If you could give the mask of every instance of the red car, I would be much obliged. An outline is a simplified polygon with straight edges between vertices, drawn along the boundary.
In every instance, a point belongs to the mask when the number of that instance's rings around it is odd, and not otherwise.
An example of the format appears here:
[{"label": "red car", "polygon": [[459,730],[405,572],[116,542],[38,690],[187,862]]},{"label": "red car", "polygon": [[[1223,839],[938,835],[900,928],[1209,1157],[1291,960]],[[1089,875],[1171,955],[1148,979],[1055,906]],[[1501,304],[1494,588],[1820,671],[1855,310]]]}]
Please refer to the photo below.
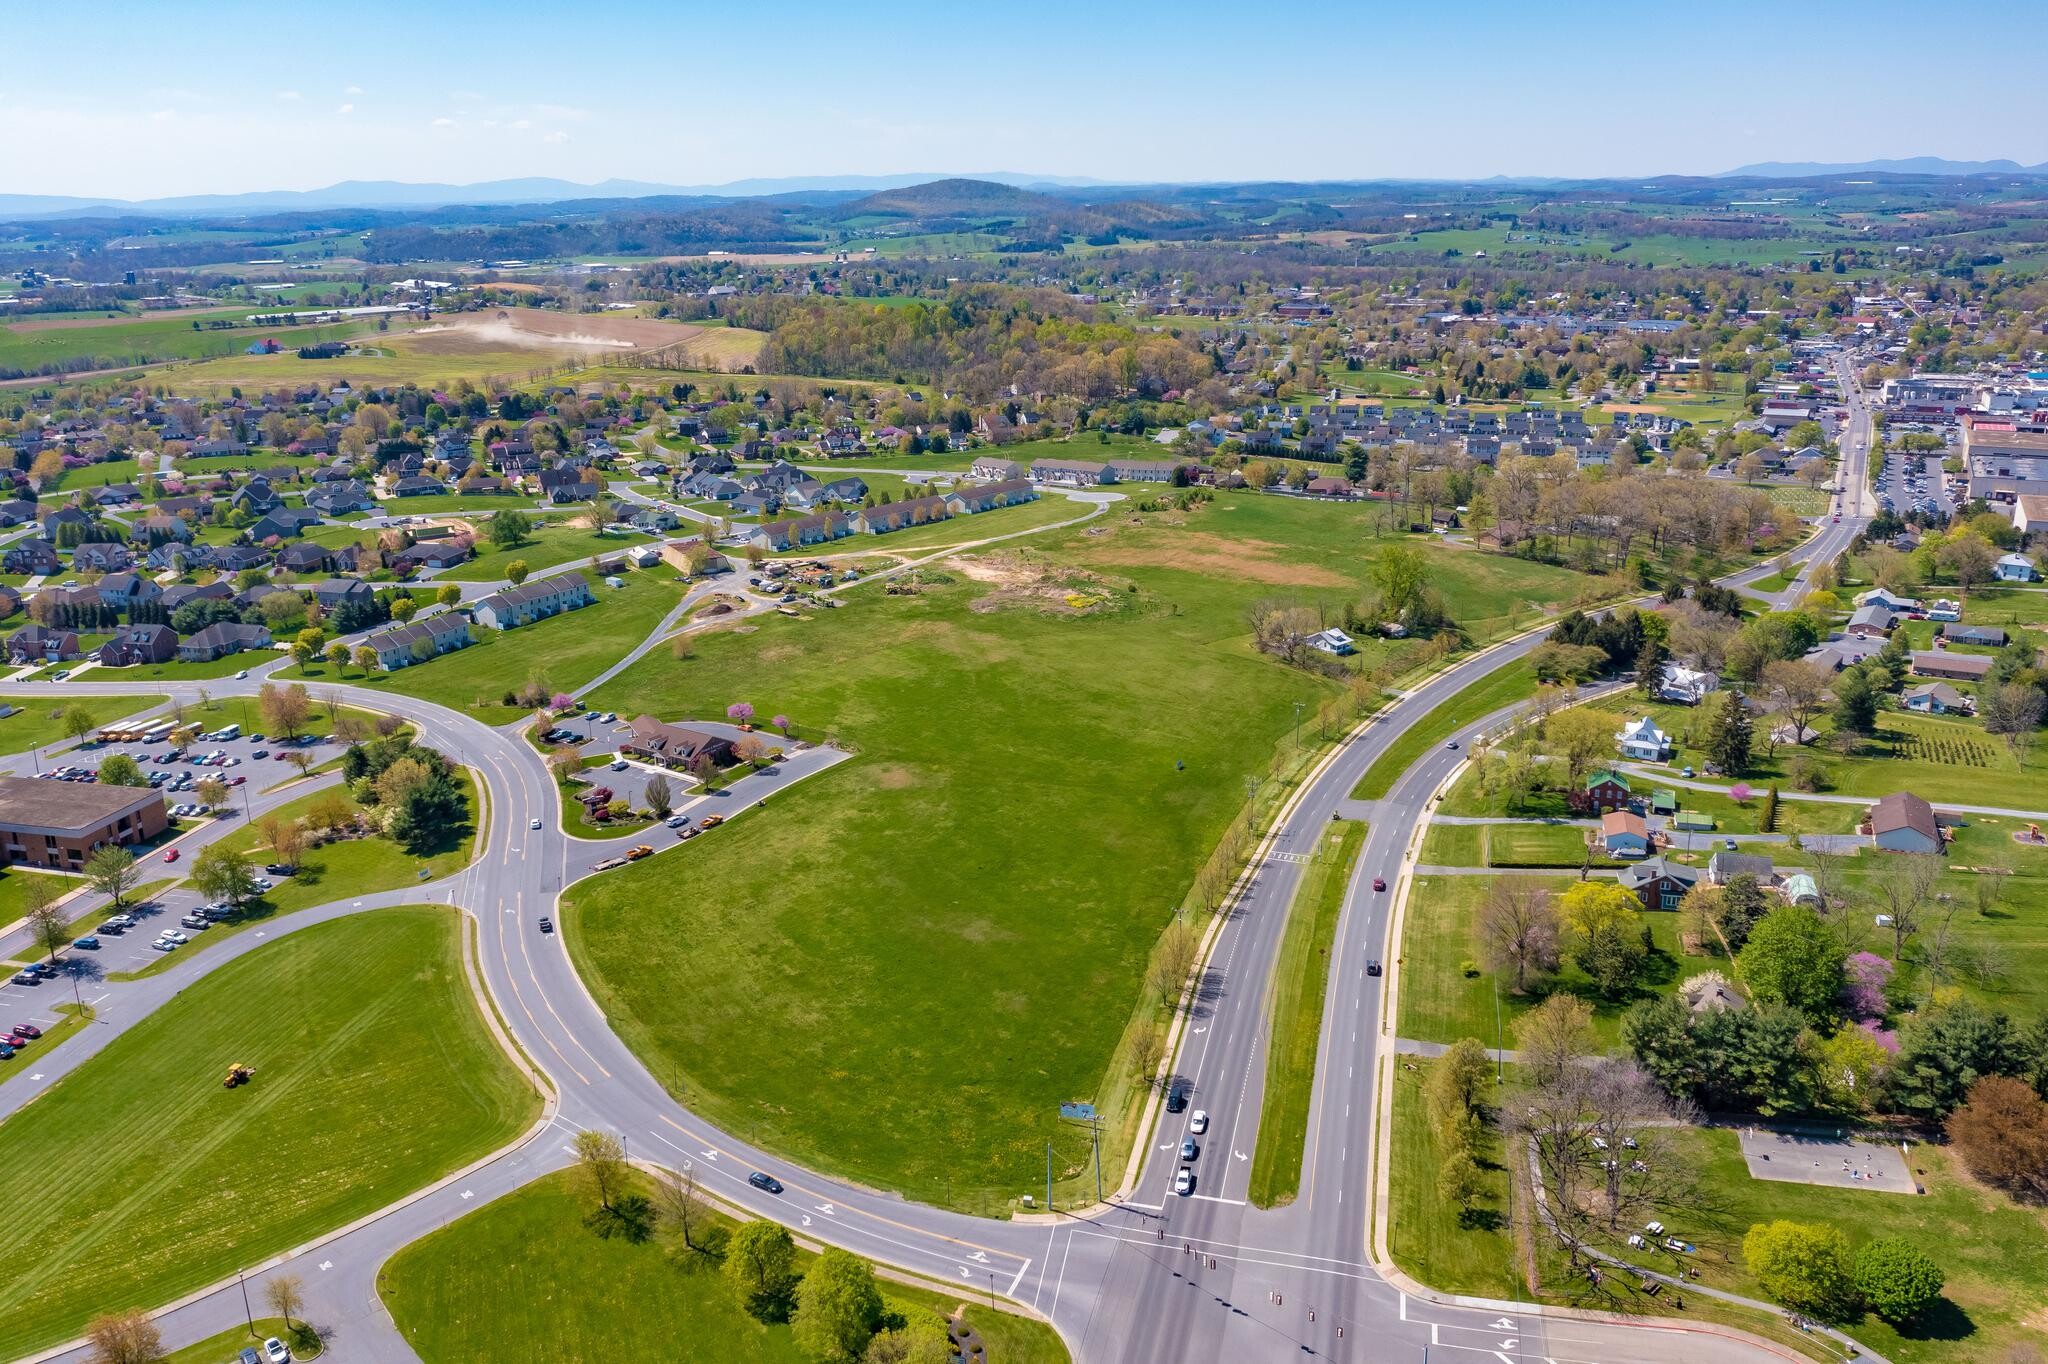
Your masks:
[{"label": "red car", "polygon": [[162,860],[166,863],[174,863],[179,860],[180,854],[178,849],[173,848],[165,851]]},{"label": "red car", "polygon": [[15,1024],[11,1031],[14,1036],[33,1040],[41,1038],[43,1034],[40,1028],[32,1024]]},{"label": "red car", "polygon": [[1384,892],[1386,889],[1386,883],[1384,877],[1375,877],[1373,881],[1373,888],[1375,892]]},{"label": "red car", "polygon": [[237,775],[228,779],[227,784],[230,787],[238,787],[246,783],[246,777],[242,775]]}]

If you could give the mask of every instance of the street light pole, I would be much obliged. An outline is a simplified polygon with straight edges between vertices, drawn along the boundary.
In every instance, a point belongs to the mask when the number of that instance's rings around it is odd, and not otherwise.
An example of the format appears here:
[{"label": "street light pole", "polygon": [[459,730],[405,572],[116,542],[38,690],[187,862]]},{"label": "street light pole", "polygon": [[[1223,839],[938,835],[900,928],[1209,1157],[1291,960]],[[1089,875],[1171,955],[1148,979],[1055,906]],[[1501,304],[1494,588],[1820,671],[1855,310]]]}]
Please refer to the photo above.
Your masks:
[{"label": "street light pole", "polygon": [[251,1336],[255,1337],[256,1331],[253,1322],[253,1312],[250,1305],[243,1271],[238,1268],[237,1275],[238,1281],[245,1308],[245,1316]]}]

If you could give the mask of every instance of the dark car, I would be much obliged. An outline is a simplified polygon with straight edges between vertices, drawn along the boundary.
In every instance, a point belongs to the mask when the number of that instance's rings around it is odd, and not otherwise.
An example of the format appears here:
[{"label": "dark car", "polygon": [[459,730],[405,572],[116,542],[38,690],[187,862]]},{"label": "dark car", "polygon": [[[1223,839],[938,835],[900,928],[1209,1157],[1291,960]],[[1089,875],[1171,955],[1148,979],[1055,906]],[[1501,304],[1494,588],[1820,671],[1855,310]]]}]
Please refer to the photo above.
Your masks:
[{"label": "dark car", "polygon": [[547,916],[542,916],[539,920],[539,925],[540,931],[544,934],[549,934],[553,933],[554,929],[551,918]]},{"label": "dark car", "polygon": [[11,1031],[14,1036],[30,1039],[40,1039],[43,1035],[42,1030],[34,1024],[15,1024]]},{"label": "dark car", "polygon": [[1380,961],[1376,959],[1369,959],[1367,966],[1367,975],[1377,977],[1382,975],[1382,967]]},{"label": "dark car", "polygon": [[1386,883],[1384,877],[1375,877],[1373,881],[1373,888],[1375,892],[1384,892],[1386,889]]},{"label": "dark car", "polygon": [[1166,1108],[1169,1113],[1179,1113],[1185,1110],[1187,1106],[1188,1098],[1185,1087],[1177,1083],[1170,1088],[1166,1103]]},{"label": "dark car", "polygon": [[266,749],[258,749],[251,755],[253,759],[263,759],[269,757],[269,751]]},{"label": "dark car", "polygon": [[783,1185],[773,1177],[763,1172],[756,1171],[749,1174],[748,1181],[753,1186],[769,1193],[779,1195],[783,1193]]},{"label": "dark car", "polygon": [[85,935],[73,941],[73,948],[87,950],[98,950],[101,945],[99,939],[92,935]]}]

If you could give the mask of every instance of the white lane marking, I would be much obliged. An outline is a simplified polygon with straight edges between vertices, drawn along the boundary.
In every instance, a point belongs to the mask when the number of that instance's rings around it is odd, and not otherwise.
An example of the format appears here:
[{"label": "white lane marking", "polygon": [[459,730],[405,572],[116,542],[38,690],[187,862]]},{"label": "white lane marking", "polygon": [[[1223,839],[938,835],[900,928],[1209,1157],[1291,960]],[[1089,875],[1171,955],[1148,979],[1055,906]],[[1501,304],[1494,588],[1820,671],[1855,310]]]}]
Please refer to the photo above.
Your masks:
[{"label": "white lane marking", "polygon": [[470,1190],[463,1190],[460,1196],[465,1202],[474,1198],[474,1193]]},{"label": "white lane marking", "polygon": [[1246,1206],[1246,1200],[1229,1198],[1205,1194],[1195,1193],[1187,1196],[1194,1199],[1235,1206]]},{"label": "white lane marking", "polygon": [[323,1261],[318,1264],[318,1269],[324,1272],[330,1270],[333,1266],[333,1261]]}]

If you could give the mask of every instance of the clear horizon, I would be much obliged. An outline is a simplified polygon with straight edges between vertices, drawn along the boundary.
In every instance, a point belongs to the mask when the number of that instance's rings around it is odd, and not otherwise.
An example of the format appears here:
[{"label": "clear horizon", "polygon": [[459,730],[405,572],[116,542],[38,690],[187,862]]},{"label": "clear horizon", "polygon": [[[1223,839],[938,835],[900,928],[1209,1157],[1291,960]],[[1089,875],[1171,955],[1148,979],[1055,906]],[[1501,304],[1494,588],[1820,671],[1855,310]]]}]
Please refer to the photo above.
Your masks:
[{"label": "clear horizon", "polygon": [[[289,17],[246,0],[207,4],[203,27],[173,7],[115,0],[98,11],[121,42],[85,52],[73,16],[55,11],[10,13],[5,29],[23,60],[0,76],[0,134],[16,146],[58,149],[0,192],[123,200],[316,189],[349,179],[459,184],[534,177],[708,185],[755,179],[991,171],[1133,183],[1712,176],[1755,161],[1852,162],[1937,155],[1957,160],[2048,161],[2048,90],[2013,81],[1990,112],[1967,101],[1900,100],[1877,64],[1893,35],[1929,14],[1900,0],[1821,0],[1788,29],[1783,5],[1731,0],[1705,16],[1587,0],[1539,13],[1493,0],[1433,14],[1318,3],[1258,27],[1213,0],[1171,6],[1145,0],[1112,10],[1053,0],[1022,24],[923,1],[830,7],[800,0],[780,13],[777,31],[809,40],[749,47],[710,5],[619,0],[594,21],[533,0],[448,0],[425,8],[362,0]],[[1961,0],[1939,14],[1956,31],[1999,32],[2001,46],[2023,51],[2048,34],[2048,11]]]}]

